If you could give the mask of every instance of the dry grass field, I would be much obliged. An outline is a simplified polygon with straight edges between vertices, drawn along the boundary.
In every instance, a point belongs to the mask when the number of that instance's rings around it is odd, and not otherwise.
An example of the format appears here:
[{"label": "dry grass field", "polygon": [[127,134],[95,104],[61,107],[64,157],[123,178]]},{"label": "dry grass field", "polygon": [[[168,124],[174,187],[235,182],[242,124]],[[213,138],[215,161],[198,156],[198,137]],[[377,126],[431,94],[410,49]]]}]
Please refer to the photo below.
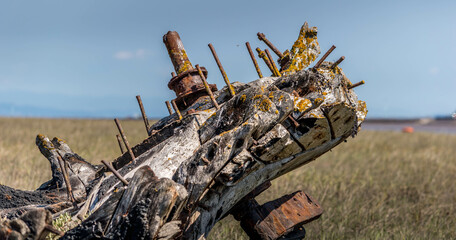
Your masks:
[{"label": "dry grass field", "polygon": [[[321,218],[306,225],[307,235],[306,239],[456,239],[456,135],[444,135],[428,133],[405,134],[397,132],[362,131],[357,137],[349,140],[313,162],[274,181],[271,188],[257,198],[262,203],[300,189],[304,190],[318,200],[325,210]],[[26,119],[0,118],[0,183],[21,189],[33,189],[50,178],[49,164],[35,146],[35,136],[39,133],[52,137],[57,136],[66,140],[72,149],[86,159],[96,164],[102,159],[111,160],[120,154],[115,137],[117,131],[112,120]],[[248,239],[239,226],[231,217],[227,217],[216,225],[208,239]],[[142,121],[125,121],[121,122],[131,145],[138,143],[147,136]]]}]

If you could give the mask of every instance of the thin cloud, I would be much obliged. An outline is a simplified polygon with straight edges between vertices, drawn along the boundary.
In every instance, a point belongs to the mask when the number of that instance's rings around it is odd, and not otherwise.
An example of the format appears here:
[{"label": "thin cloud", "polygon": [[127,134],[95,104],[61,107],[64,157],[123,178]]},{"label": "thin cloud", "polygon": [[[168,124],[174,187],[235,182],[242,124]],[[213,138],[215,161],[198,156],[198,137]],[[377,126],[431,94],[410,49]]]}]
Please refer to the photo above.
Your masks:
[{"label": "thin cloud", "polygon": [[116,59],[121,60],[140,59],[141,59],[145,58],[148,53],[149,52],[145,49],[138,49],[135,51],[119,51],[115,53],[113,57]]}]

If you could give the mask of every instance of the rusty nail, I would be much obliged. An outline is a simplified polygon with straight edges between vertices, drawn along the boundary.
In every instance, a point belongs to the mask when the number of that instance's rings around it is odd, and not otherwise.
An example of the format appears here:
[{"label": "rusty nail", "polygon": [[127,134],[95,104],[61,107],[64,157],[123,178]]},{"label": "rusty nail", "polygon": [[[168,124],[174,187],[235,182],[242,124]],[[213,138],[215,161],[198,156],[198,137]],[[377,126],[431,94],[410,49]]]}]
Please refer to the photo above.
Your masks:
[{"label": "rusty nail", "polygon": [[314,67],[314,68],[318,68],[329,55],[336,47],[337,46],[332,45],[331,47],[323,56],[317,63]]},{"label": "rusty nail", "polygon": [[256,59],[251,49],[249,42],[247,42],[245,43],[248,50],[250,56],[252,60],[259,77],[259,78],[263,78],[263,76],[259,67]]},{"label": "rusty nail", "polygon": [[363,80],[357,83],[353,84],[352,84],[348,86],[348,89],[351,89],[359,86],[364,84],[366,82]]},{"label": "rusty nail", "polygon": [[118,129],[119,132],[130,156],[133,162],[135,159],[135,157],[130,147],[126,137],[120,124],[119,120],[116,117],[114,120]]},{"label": "rusty nail", "polygon": [[102,160],[101,161],[109,170],[110,171],[126,186],[129,184],[128,181],[123,178],[118,172],[118,171],[113,168],[111,164],[106,162],[107,161]]},{"label": "rusty nail", "polygon": [[220,61],[212,44],[210,42],[208,45],[218,66],[221,73],[225,82],[232,97],[236,96],[235,95],[234,89],[230,83],[230,82],[224,69]]},{"label": "rusty nail", "polygon": [[171,101],[172,105],[178,117],[178,120],[182,120],[182,116],[179,109],[178,108],[176,104],[174,99],[172,100]]},{"label": "rusty nail", "polygon": [[176,76],[176,73],[175,72],[171,72],[171,76],[174,77]]},{"label": "rusty nail", "polygon": [[62,237],[64,236],[64,233],[61,231],[55,228],[51,225],[47,224],[45,224],[44,229],[47,230],[47,231],[59,236]]},{"label": "rusty nail", "polygon": [[211,164],[210,163],[210,162],[207,158],[203,157],[201,157],[201,160],[207,165]]},{"label": "rusty nail", "polygon": [[265,52],[269,59],[274,70],[276,76],[278,77],[282,76],[281,75],[271,55],[268,49],[265,49]]},{"label": "rusty nail", "polygon": [[258,54],[259,57],[263,59],[265,63],[268,67],[272,73],[274,76],[275,74],[275,72],[273,67],[272,66],[270,61],[266,55],[264,51],[263,51],[259,48],[257,46],[256,50]]},{"label": "rusty nail", "polygon": [[289,119],[293,124],[295,128],[299,127],[300,126],[298,122],[290,115],[288,117]]},{"label": "rusty nail", "polygon": [[283,58],[284,57],[282,53],[267,39],[263,33],[258,32],[257,35],[259,39],[260,40],[265,42],[268,47],[272,49],[272,51],[276,53],[279,58]]},{"label": "rusty nail", "polygon": [[62,173],[66,187],[68,196],[71,202],[75,203],[75,199],[73,194],[71,184],[69,180],[68,174],[65,163],[63,159],[60,155],[61,154],[57,152],[58,154],[57,156],[58,160]]},{"label": "rusty nail", "polygon": [[337,65],[338,67],[338,63],[339,64],[346,58],[343,56],[339,58],[331,67],[331,69],[334,69]]},{"label": "rusty nail", "polygon": [[173,113],[170,102],[169,101],[165,101],[167,107],[170,115],[174,114]]},{"label": "rusty nail", "polygon": [[150,128],[146,113],[145,112],[142,101],[140,95],[137,95],[136,98],[138,102],[140,109],[143,119],[146,129],[146,131],[148,134],[149,136],[149,128]]},{"label": "rusty nail", "polygon": [[119,146],[120,149],[122,154],[124,154],[125,151],[124,151],[121,141],[119,134],[116,134],[116,136]]},{"label": "rusty nail", "polygon": [[212,92],[201,70],[201,69],[198,64],[196,65],[195,65],[206,89],[206,91],[210,98],[213,104],[216,108],[218,110],[220,108],[215,98],[214,97]]}]

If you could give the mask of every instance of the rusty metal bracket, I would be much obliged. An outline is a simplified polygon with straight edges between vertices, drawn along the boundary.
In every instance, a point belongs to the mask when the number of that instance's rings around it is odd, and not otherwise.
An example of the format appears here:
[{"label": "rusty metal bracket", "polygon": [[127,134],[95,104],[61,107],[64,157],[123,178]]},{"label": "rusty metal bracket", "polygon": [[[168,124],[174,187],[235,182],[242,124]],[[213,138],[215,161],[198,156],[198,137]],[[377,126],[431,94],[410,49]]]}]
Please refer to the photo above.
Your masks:
[{"label": "rusty metal bracket", "polygon": [[287,239],[292,236],[297,238],[305,236],[305,231],[302,225],[320,217],[323,211],[320,205],[311,197],[303,191],[298,191],[291,194],[285,195],[278,199],[266,203],[260,206],[255,199],[246,200],[238,204],[231,213],[234,215],[235,219],[241,221],[241,226],[251,239],[266,239],[273,240],[283,238]]}]

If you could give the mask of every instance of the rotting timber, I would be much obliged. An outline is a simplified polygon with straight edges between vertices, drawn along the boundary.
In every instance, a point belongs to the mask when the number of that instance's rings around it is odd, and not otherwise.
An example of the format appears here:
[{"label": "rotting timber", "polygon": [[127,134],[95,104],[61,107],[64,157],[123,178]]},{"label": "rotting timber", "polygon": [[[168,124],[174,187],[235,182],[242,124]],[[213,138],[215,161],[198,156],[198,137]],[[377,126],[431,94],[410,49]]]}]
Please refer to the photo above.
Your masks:
[{"label": "rotting timber", "polygon": [[[257,34],[279,57],[280,72],[273,64],[272,74],[279,77],[263,77],[248,43],[246,44],[257,71],[261,78],[248,83],[226,81],[227,86],[218,91],[214,84],[206,84],[207,70],[199,66],[193,67],[177,32],[168,32],[163,38],[175,70],[168,85],[176,94],[176,99],[172,100],[175,113],[167,102],[170,114],[148,128],[148,139],[124,152],[110,163],[103,161],[103,165],[93,165],[74,152],[63,140],[56,138],[51,140],[43,135],[37,135],[36,142],[38,148],[51,164],[52,179],[33,191],[22,191],[0,185],[0,216],[8,218],[0,223],[0,238],[37,239],[52,231],[50,220],[66,212],[75,218],[84,219],[80,224],[65,233],[61,239],[204,239],[216,223],[231,213],[252,239],[299,239],[305,236],[303,224],[316,219],[323,213],[321,206],[308,193],[298,191],[261,205],[254,198],[268,188],[272,180],[314,160],[358,132],[367,112],[365,103],[358,100],[352,84],[339,66],[343,58],[335,63],[324,61],[333,48],[313,67],[309,67],[317,58],[320,53],[316,27],[311,28],[305,23],[291,49],[282,53],[262,34]],[[227,77],[211,44],[210,46],[224,78]],[[264,61],[274,61],[270,53],[266,55],[262,52]],[[148,123],[141,102],[141,109],[147,129]],[[126,144],[126,138],[118,123],[119,130]],[[25,220],[37,215],[33,221]]]}]

